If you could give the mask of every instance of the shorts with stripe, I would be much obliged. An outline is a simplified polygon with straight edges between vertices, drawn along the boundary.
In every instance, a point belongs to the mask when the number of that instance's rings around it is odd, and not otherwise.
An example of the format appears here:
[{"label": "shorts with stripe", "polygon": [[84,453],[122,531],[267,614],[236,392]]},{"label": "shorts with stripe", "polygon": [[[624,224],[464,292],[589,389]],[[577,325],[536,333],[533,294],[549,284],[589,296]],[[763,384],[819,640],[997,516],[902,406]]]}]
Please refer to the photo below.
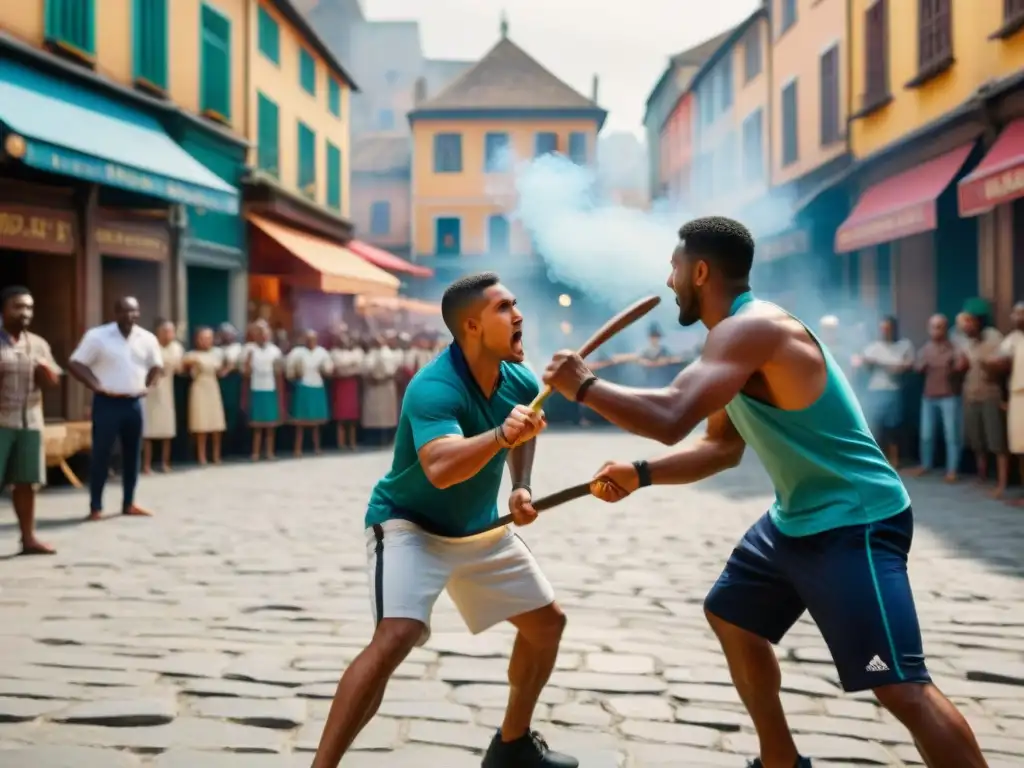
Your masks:
[{"label": "shorts with stripe", "polygon": [[712,615],[777,644],[806,609],[816,623],[830,651],[844,689],[853,692],[901,682],[929,682],[919,624],[907,570],[907,562],[913,535],[913,514],[909,508],[895,516],[866,525],[852,525],[802,537],[784,536],[767,514],[757,521],[737,544],[720,577],[706,598],[705,609]]},{"label": "shorts with stripe", "polygon": [[427,533],[413,523],[402,520],[389,520],[366,529],[371,606],[375,623],[385,618],[415,619],[425,625],[419,645],[428,641],[434,604],[445,588],[471,633],[477,634],[503,621],[553,603],[554,591],[524,541],[508,527],[465,538],[447,538]]}]

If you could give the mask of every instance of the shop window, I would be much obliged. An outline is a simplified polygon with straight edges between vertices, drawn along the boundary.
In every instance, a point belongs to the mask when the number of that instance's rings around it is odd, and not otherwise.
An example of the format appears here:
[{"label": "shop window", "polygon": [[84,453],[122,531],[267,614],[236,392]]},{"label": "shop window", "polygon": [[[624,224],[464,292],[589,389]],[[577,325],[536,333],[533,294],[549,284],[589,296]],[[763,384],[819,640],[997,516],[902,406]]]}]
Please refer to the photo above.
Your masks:
[{"label": "shop window", "polygon": [[167,0],[133,0],[133,60],[134,78],[141,86],[165,92],[168,85],[168,25]]},{"label": "shop window", "polygon": [[316,62],[312,55],[304,48],[300,48],[300,84],[303,89],[311,95],[316,95]]},{"label": "shop window", "polygon": [[231,22],[227,17],[211,6],[204,3],[201,9],[201,90],[200,99],[202,112],[207,116],[224,123],[230,122],[231,113]]},{"label": "shop window", "polygon": [[341,86],[335,78],[329,76],[328,83],[328,104],[330,113],[337,117],[341,118]]},{"label": "shop window", "polygon": [[257,110],[257,168],[276,177],[280,176],[279,159],[279,107],[262,93],[258,93]]},{"label": "shop window", "polygon": [[280,28],[276,20],[265,7],[261,5],[258,12],[258,47],[260,52],[269,60],[276,64],[280,64]]},{"label": "shop window", "polygon": [[91,60],[95,50],[95,7],[94,0],[47,0],[45,10],[45,32],[47,40]]},{"label": "shop window", "polygon": [[300,192],[310,198],[315,200],[316,194],[316,136],[313,130],[300,121],[298,127],[298,168],[297,185]]},{"label": "shop window", "polygon": [[326,141],[327,180],[327,206],[337,211],[341,211],[342,193],[342,157],[340,149],[329,141]]}]

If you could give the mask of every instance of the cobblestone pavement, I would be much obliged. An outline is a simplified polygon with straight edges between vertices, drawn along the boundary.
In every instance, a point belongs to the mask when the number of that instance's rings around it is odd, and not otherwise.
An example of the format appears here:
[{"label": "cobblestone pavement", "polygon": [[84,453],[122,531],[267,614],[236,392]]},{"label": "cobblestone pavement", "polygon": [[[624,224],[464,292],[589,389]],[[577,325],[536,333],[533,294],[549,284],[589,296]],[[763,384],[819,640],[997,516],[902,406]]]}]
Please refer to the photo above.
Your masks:
[{"label": "cobblestone pavement", "polygon": [[[206,768],[308,768],[340,671],[368,637],[370,626],[361,520],[368,491],[391,457],[373,453],[257,466],[241,465],[143,479],[141,499],[160,516],[80,525],[87,499],[81,492],[44,494],[40,503],[45,535],[62,549],[55,559],[6,559],[0,567],[0,768]],[[551,512],[523,533],[552,580],[570,619],[557,671],[543,696],[537,725],[553,745],[579,756],[585,768],[741,766],[756,744],[701,611],[701,601],[742,530],[763,511],[768,500],[764,475],[752,458],[738,470],[693,488],[652,488],[613,508],[587,499]],[[912,569],[932,669],[940,685],[964,708],[994,767],[1024,766],[1024,513],[987,500],[975,489],[924,482],[911,485],[918,517]],[[433,638],[401,667],[380,712],[343,764],[352,768],[462,768],[476,765],[502,713],[511,633],[505,628],[472,638],[444,596],[436,609]],[[866,695],[842,696],[827,651],[811,623],[802,620],[781,647],[786,704],[802,750],[827,764],[920,765],[908,735]],[[541,441],[534,485],[539,494],[585,478],[606,458],[632,458],[658,449],[616,432],[551,433]],[[14,551],[17,539],[8,514],[0,533],[0,551]],[[110,509],[119,498],[117,487],[107,491]]]}]

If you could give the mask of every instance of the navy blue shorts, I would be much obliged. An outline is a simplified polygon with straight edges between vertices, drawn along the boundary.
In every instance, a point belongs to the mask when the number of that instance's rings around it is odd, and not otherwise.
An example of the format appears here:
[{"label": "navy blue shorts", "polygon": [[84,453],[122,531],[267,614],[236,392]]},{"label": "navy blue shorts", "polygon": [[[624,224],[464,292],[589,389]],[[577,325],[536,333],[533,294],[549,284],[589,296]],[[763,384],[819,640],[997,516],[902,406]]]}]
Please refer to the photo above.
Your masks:
[{"label": "navy blue shorts", "polygon": [[736,546],[721,575],[706,598],[705,609],[712,615],[777,644],[806,609],[819,628],[829,648],[845,691],[853,692],[901,682],[930,682],[924,659],[920,629],[906,566],[913,535],[913,514],[909,508],[898,515],[872,524],[844,527],[805,537],[792,537],[782,534],[767,514],[756,522]]}]

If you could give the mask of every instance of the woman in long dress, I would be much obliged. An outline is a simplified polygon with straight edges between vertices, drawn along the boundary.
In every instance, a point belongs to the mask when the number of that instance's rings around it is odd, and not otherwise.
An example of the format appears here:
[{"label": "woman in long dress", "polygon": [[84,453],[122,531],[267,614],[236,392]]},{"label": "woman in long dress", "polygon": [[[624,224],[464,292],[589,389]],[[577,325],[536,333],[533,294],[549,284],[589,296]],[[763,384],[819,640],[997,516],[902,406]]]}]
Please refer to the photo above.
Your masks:
[{"label": "woman in long dress", "polygon": [[172,442],[176,435],[177,418],[174,395],[174,377],[181,372],[185,350],[176,337],[176,328],[173,322],[161,319],[156,322],[155,331],[163,357],[163,374],[149,390],[144,400],[143,465],[143,473],[148,474],[152,472],[153,447],[155,442],[160,442],[161,466],[163,472],[170,472],[170,466]]},{"label": "woman in long dress", "polygon": [[290,410],[291,421],[295,429],[294,453],[296,457],[302,456],[305,428],[311,428],[314,450],[318,456],[321,452],[321,426],[329,420],[328,400],[324,379],[331,371],[331,356],[325,348],[319,345],[317,331],[307,330],[304,334],[302,344],[295,347],[288,354],[285,365],[286,375],[294,384]]},{"label": "woman in long dress", "polygon": [[361,419],[363,428],[377,431],[379,445],[390,444],[391,432],[396,428],[398,421],[398,408],[396,374],[402,361],[402,356],[399,350],[394,350],[387,346],[381,337],[372,339],[363,363],[363,391]]},{"label": "woman in long dress", "polygon": [[338,448],[356,449],[357,440],[357,428],[360,417],[360,380],[365,353],[346,332],[335,335],[331,356],[333,375],[331,386],[331,404],[332,416],[336,423]]},{"label": "woman in long dress", "polygon": [[246,355],[242,373],[249,383],[249,424],[253,434],[252,449],[252,460],[259,461],[261,448],[265,440],[267,459],[274,459],[276,430],[281,421],[279,395],[283,387],[281,350],[270,341],[271,333],[269,325],[263,320],[254,324],[254,340]]},{"label": "woman in long dress", "polygon": [[207,465],[207,451],[208,437],[212,447],[212,460],[216,465],[222,462],[222,436],[227,427],[219,379],[228,371],[222,353],[214,347],[214,335],[212,329],[204,327],[196,331],[195,348],[185,355],[184,366],[192,378],[189,392],[188,427],[196,442],[197,460],[200,466]]}]

